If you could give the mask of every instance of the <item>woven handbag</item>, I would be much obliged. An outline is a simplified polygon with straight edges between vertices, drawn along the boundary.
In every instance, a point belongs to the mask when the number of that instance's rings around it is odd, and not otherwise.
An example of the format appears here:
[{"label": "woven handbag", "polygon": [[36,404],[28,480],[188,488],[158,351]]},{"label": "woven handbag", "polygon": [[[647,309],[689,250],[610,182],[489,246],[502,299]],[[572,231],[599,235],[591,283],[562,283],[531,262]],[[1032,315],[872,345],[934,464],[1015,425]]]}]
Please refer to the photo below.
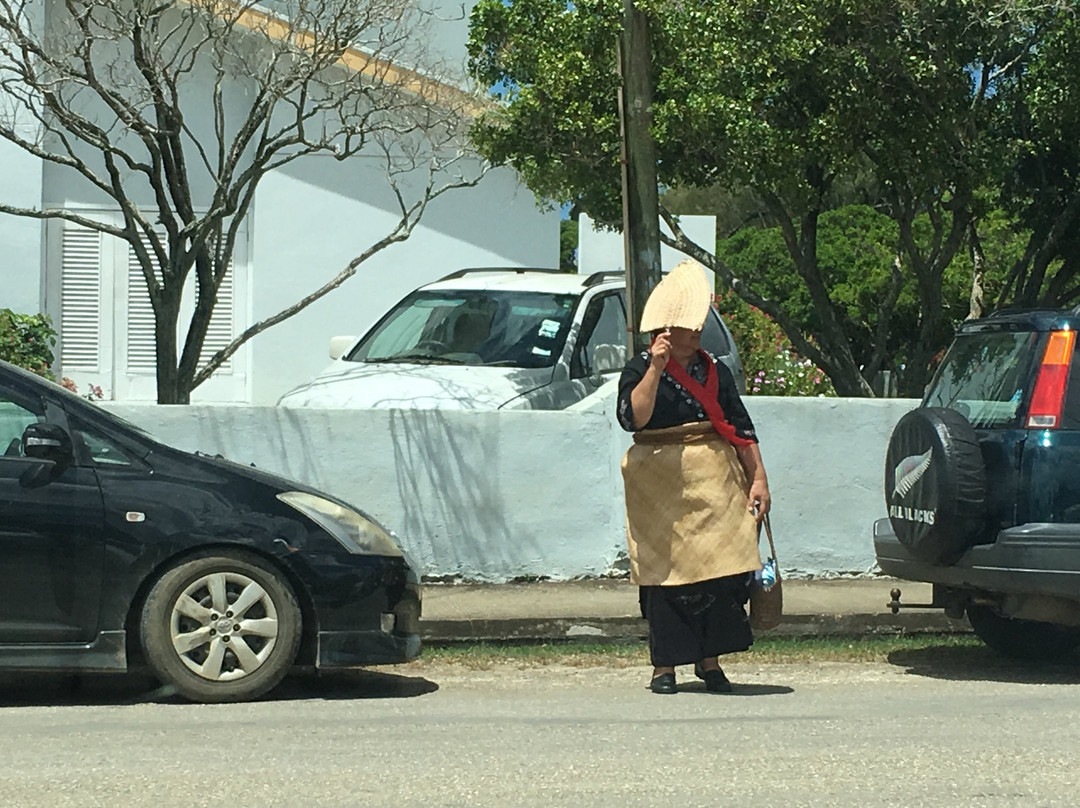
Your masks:
[{"label": "woven handbag", "polygon": [[783,603],[782,582],[770,523],[767,515],[763,521],[769,544],[770,556],[766,564],[773,563],[775,570],[775,582],[767,588],[756,575],[750,587],[750,604],[749,617],[751,628],[760,631],[774,628],[780,624],[783,611]]}]

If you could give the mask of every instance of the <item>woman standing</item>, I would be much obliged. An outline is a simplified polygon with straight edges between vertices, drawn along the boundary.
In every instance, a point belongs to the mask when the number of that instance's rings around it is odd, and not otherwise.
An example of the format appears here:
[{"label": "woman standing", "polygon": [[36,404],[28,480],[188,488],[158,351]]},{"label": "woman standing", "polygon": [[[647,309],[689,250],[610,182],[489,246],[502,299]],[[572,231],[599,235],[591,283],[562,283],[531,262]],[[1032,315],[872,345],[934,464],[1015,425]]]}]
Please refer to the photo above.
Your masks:
[{"label": "woman standing", "polygon": [[762,567],[757,548],[758,524],[770,510],[770,493],[754,428],[728,368],[700,348],[700,336],[713,299],[702,266],[685,260],[663,279],[646,302],[640,330],[654,333],[650,350],[628,361],[620,379],[617,417],[623,428],[634,432],[634,444],[623,459],[631,579],[640,586],[642,614],[648,620],[650,655],[654,670],[650,685],[653,693],[677,693],[675,666],[692,663],[709,692],[731,692],[731,685],[719,664],[717,656],[748,649],[753,640],[745,610],[752,573]]}]

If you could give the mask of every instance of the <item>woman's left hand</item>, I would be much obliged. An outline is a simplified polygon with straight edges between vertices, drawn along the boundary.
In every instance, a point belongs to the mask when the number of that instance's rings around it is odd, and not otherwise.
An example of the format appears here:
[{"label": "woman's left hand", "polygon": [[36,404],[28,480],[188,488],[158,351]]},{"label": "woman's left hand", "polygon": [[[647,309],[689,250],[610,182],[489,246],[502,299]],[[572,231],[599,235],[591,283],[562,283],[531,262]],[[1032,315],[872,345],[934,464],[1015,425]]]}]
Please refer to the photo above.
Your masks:
[{"label": "woman's left hand", "polygon": [[748,500],[748,511],[755,514],[756,521],[760,524],[771,507],[771,498],[767,481],[755,479],[751,483]]}]

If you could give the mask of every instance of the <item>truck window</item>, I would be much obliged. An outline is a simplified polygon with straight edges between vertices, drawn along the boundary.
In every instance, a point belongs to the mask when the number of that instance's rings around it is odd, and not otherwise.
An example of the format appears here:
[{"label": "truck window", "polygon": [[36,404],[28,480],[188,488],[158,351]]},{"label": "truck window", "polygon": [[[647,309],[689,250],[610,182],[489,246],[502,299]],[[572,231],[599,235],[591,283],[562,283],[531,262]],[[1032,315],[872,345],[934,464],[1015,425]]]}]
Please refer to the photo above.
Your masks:
[{"label": "truck window", "polygon": [[573,378],[621,371],[626,361],[628,353],[628,339],[626,317],[622,302],[617,292],[598,296],[590,301],[582,321],[581,332],[582,339],[574,353],[571,370]]}]

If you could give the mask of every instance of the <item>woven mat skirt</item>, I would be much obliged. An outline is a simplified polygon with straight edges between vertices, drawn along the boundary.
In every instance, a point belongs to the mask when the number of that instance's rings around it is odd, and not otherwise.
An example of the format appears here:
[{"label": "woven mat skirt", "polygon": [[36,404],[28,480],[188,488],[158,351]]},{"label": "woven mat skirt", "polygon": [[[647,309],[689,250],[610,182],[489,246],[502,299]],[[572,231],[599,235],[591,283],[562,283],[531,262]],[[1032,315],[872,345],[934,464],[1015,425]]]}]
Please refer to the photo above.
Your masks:
[{"label": "woven mat skirt", "polygon": [[623,458],[622,467],[626,499],[628,547],[632,582],[644,586],[670,586],[687,584],[761,569],[757,543],[758,529],[753,515],[746,509],[748,486],[744,470],[733,446],[718,435],[708,422],[634,433],[634,443]]}]

